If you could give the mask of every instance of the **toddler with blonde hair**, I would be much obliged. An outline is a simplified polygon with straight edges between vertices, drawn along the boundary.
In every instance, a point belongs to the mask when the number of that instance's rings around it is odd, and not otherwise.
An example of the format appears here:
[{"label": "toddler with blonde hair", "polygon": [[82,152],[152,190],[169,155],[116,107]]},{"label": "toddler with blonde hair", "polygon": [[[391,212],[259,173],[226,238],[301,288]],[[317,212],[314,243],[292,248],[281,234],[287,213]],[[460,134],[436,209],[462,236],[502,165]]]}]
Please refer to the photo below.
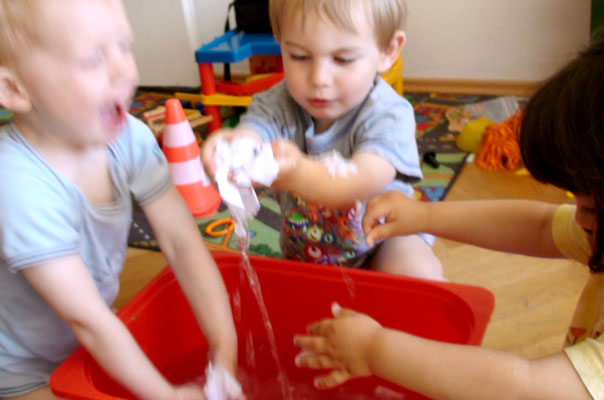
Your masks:
[{"label": "toddler with blonde hair", "polygon": [[[202,155],[207,172],[212,176],[216,167],[213,160],[216,143],[220,140],[230,140],[243,135],[271,142],[273,153],[279,165],[279,173],[272,185],[279,193],[281,212],[280,246],[285,257],[312,262],[367,268],[380,271],[417,277],[443,280],[441,264],[431,250],[432,236],[420,234],[393,237],[368,248],[361,226],[365,202],[375,195],[391,189],[398,190],[408,196],[414,195],[411,183],[422,178],[415,136],[414,108],[381,78],[380,74],[389,70],[400,55],[405,39],[404,27],[407,11],[405,0],[270,0],[269,11],[273,32],[280,46],[283,60],[284,81],[255,96],[237,128],[213,133],[204,144]],[[335,175],[321,162],[325,155],[335,151],[350,164],[354,173]]]},{"label": "toddler with blonde hair", "polygon": [[110,307],[119,290],[119,277],[125,257],[132,210],[132,195],[141,206],[209,344],[211,360],[234,373],[237,365],[237,338],[226,290],[220,274],[200,235],[194,220],[171,180],[167,163],[152,133],[142,122],[126,114],[139,77],[131,50],[132,33],[120,0],[0,0],[0,105],[15,112],[14,122],[0,132],[0,398],[27,399],[54,398],[48,384],[51,372],[81,344],[109,375],[139,399],[203,399],[203,389],[196,384],[173,385],[157,370]]}]

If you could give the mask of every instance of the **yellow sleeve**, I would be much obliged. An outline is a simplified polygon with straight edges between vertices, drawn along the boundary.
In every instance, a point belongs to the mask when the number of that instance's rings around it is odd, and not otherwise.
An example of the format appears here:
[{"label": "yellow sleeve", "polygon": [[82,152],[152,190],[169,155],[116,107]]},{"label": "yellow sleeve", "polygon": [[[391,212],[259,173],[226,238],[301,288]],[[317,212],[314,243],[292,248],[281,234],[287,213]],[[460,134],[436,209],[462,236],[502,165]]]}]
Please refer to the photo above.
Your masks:
[{"label": "yellow sleeve", "polygon": [[568,258],[573,259],[587,265],[592,253],[592,245],[591,240],[587,233],[577,224],[574,218],[576,210],[576,205],[565,204],[558,207],[554,214],[552,222],[552,231],[553,239],[557,247],[561,254]]},{"label": "yellow sleeve", "polygon": [[596,339],[589,338],[575,345],[565,348],[564,350],[587,389],[594,399],[604,399],[604,335],[601,335]]}]

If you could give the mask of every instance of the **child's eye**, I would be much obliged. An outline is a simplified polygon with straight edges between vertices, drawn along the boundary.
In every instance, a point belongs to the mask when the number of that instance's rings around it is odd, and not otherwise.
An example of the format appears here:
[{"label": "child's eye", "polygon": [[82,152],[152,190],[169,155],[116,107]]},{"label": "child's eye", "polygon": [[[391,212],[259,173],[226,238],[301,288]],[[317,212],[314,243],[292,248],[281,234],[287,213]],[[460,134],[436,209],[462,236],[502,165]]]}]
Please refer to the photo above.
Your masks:
[{"label": "child's eye", "polygon": [[102,64],[104,60],[104,54],[100,49],[90,53],[86,55],[79,60],[79,64],[85,69],[92,69]]},{"label": "child's eye", "polygon": [[132,50],[132,44],[133,46],[132,40],[128,39],[126,39],[118,42],[118,46],[121,52],[122,51],[124,53],[130,53]]},{"label": "child's eye", "polygon": [[581,206],[580,208],[583,213],[590,214],[596,214],[596,209],[591,207]]},{"label": "child's eye", "polygon": [[293,60],[300,61],[304,61],[309,59],[310,58],[308,55],[300,54],[296,54],[290,53],[290,58]]},{"label": "child's eye", "polygon": [[341,57],[335,57],[334,59],[336,63],[341,64],[349,64],[355,61],[353,58]]}]

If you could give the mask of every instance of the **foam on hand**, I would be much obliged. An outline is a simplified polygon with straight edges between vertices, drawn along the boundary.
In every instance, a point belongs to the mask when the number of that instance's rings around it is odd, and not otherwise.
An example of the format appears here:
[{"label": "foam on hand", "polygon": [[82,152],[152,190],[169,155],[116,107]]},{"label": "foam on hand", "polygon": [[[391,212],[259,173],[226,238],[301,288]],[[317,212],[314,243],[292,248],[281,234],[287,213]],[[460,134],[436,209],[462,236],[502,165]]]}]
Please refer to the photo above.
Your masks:
[{"label": "foam on hand", "polygon": [[314,157],[313,158],[320,162],[327,170],[332,178],[339,177],[346,177],[350,174],[357,174],[357,168],[355,163],[349,160],[344,158],[339,152],[335,150],[330,151]]},{"label": "foam on hand", "polygon": [[251,182],[256,182],[269,187],[277,176],[280,168],[274,158],[271,145],[267,142],[262,142],[250,137],[242,136],[231,141],[219,140],[216,145],[214,160],[216,167],[215,179],[222,199],[226,203],[235,222],[235,235],[239,238],[246,237],[246,220],[254,217],[261,208]]},{"label": "foam on hand", "polygon": [[229,400],[241,398],[242,394],[242,388],[238,381],[224,368],[220,365],[214,365],[211,361],[206,368],[206,382],[204,388],[204,394],[207,400]]}]

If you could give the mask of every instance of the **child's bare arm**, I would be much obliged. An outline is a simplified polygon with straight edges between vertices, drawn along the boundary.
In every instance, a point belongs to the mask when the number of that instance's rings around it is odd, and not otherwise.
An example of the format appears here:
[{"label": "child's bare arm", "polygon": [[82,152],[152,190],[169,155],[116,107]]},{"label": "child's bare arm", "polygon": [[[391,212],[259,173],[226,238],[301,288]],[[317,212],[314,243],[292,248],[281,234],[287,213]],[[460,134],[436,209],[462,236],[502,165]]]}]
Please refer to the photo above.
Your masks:
[{"label": "child's bare arm", "polygon": [[501,352],[475,346],[451,344],[424,339],[402,332],[383,328],[368,316],[348,310],[335,310],[335,319],[323,320],[308,327],[309,335],[296,336],[295,343],[304,350],[296,359],[297,366],[332,370],[329,374],[315,378],[315,385],[323,389],[335,386],[355,377],[375,375],[435,399],[461,400],[486,399],[591,399],[567,357],[561,353],[537,360],[528,360]]},{"label": "child's bare arm", "polygon": [[148,399],[176,399],[178,390],[171,385],[153,366],[124,325],[110,309],[100,295],[90,274],[79,256],[75,255],[52,260],[23,270],[24,276],[57,313],[63,319],[68,323],[78,340],[91,354],[107,373],[138,397]]},{"label": "child's bare arm", "polygon": [[237,363],[237,338],[227,292],[218,268],[206,247],[194,220],[176,188],[172,187],[155,201],[143,207],[145,214],[148,218],[162,251],[171,267],[192,309],[208,343],[213,360],[220,363],[234,375]]},{"label": "child's bare arm", "polygon": [[279,165],[279,174],[272,186],[276,188],[298,194],[307,201],[321,204],[325,206],[337,208],[345,207],[357,200],[364,201],[380,192],[394,179],[396,171],[390,163],[376,154],[367,152],[356,152],[349,161],[356,171],[343,175],[332,176],[323,163],[304,154],[291,141],[283,140],[273,142],[273,153]]},{"label": "child's bare arm", "polygon": [[534,256],[549,257],[561,257],[553,239],[551,222],[557,205],[542,202],[523,200],[494,200],[423,202],[411,199],[396,191],[389,191],[370,200],[363,218],[363,226],[369,246],[377,241],[393,236],[424,232],[433,234],[437,236],[490,249]]}]

